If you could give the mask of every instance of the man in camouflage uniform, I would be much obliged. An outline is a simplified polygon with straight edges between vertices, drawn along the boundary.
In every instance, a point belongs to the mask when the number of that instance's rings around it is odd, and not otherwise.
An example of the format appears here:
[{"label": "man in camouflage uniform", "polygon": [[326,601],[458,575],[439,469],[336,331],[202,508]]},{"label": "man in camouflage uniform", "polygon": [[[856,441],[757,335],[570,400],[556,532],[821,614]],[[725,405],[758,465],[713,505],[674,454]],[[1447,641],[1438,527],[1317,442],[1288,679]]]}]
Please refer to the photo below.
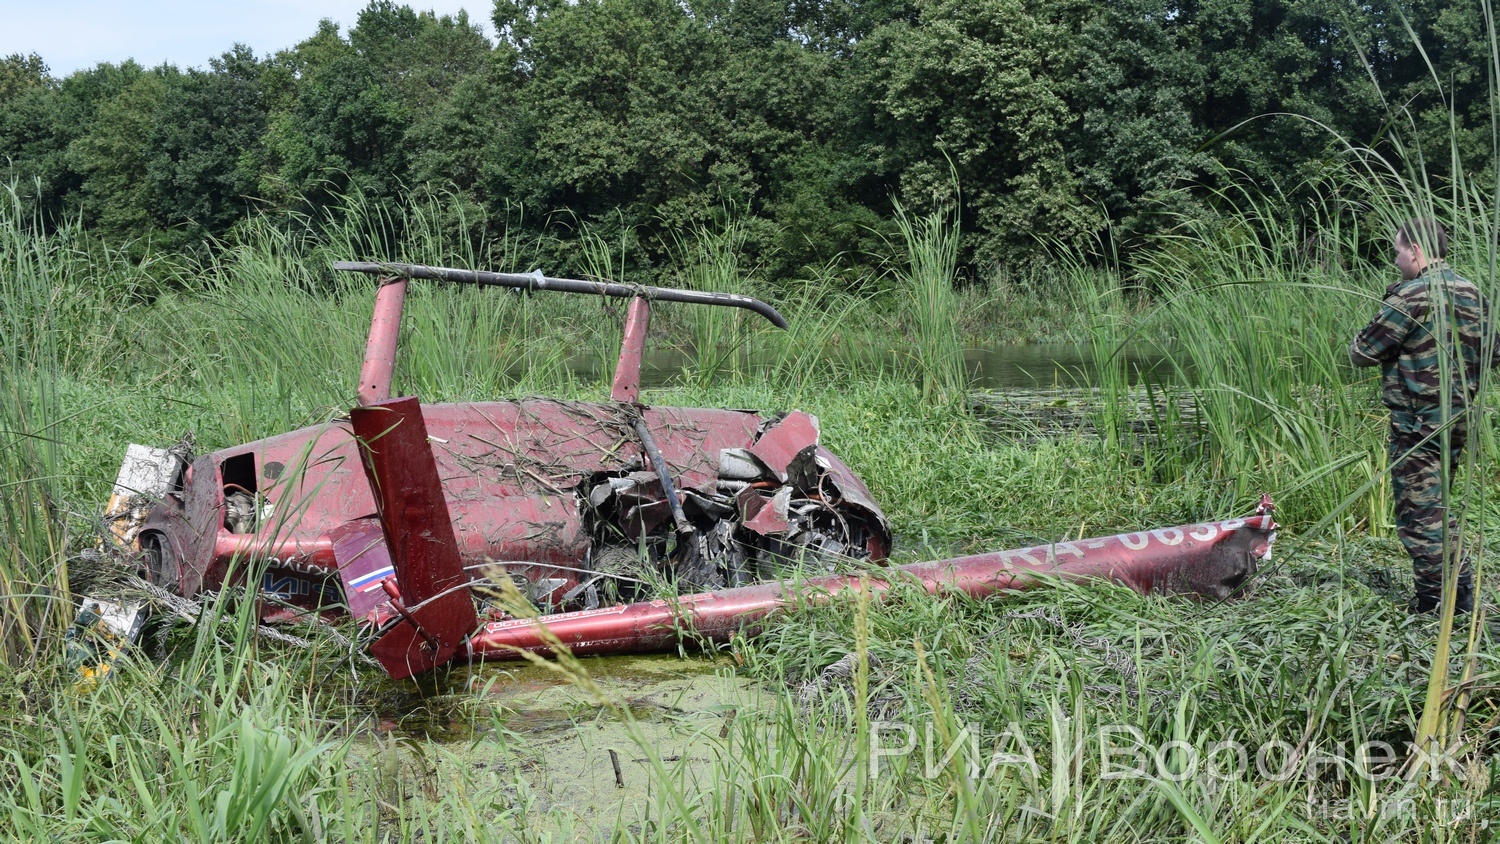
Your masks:
[{"label": "man in camouflage uniform", "polygon": [[1457,518],[1448,511],[1445,537],[1444,484],[1451,482],[1467,438],[1467,410],[1477,391],[1482,350],[1495,348],[1485,332],[1486,311],[1477,288],[1446,265],[1447,235],[1436,221],[1417,218],[1397,231],[1395,263],[1402,277],[1388,287],[1379,314],[1355,337],[1349,353],[1354,366],[1383,366],[1382,397],[1391,414],[1389,454],[1393,485],[1395,519],[1400,539],[1413,560],[1416,588],[1412,612],[1435,612],[1441,605],[1445,538],[1450,558],[1460,560],[1455,607],[1459,613],[1471,611],[1473,603],[1472,571],[1466,555],[1460,554]]}]

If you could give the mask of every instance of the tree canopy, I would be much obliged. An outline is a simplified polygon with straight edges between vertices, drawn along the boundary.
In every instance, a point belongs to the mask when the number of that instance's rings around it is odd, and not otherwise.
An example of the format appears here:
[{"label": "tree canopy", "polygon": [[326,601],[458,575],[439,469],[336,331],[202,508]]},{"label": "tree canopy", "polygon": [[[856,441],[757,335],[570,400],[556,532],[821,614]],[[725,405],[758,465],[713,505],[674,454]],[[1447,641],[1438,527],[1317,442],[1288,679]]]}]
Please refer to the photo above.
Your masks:
[{"label": "tree canopy", "polygon": [[302,43],[265,57],[237,45],[201,69],[103,64],[58,79],[35,53],[0,59],[0,166],[53,219],[67,214],[120,238],[169,244],[228,238],[253,209],[312,212],[353,190],[372,202],[401,202],[410,191],[434,191],[501,216],[520,205],[531,227],[566,220],[566,231],[632,232],[643,268],[667,254],[674,233],[730,213],[743,223],[748,251],[775,278],[836,257],[857,264],[877,248],[894,200],[916,210],[959,202],[967,260],[992,267],[1030,261],[1043,246],[1089,244],[1108,234],[1121,249],[1187,215],[1210,213],[1215,181],[1236,170],[1294,195],[1340,156],[1344,141],[1378,146],[1395,120],[1433,150],[1437,177],[1448,164],[1451,140],[1467,170],[1492,173],[1488,36],[1479,4],[1446,0],[524,0],[495,0],[493,42],[472,21],[374,0],[346,33],[327,20]]}]

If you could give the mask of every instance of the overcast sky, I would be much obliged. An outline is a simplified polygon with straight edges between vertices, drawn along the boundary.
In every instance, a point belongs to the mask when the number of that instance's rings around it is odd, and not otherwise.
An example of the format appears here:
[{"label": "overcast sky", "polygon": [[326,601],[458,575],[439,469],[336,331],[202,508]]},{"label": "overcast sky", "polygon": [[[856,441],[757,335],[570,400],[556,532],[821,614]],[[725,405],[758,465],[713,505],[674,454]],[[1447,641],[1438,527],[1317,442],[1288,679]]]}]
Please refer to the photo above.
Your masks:
[{"label": "overcast sky", "polygon": [[[169,62],[182,67],[206,67],[207,60],[229,50],[236,41],[247,44],[260,56],[293,45],[313,34],[320,18],[332,18],[345,34],[369,0],[223,0],[214,3],[183,0],[0,0],[0,57],[16,53],[38,53],[46,62],[57,78],[101,62],[120,62],[131,57],[147,67]],[[493,34],[490,22],[491,0],[408,0],[405,5],[449,15],[467,8],[471,22],[482,24],[487,34]]]}]

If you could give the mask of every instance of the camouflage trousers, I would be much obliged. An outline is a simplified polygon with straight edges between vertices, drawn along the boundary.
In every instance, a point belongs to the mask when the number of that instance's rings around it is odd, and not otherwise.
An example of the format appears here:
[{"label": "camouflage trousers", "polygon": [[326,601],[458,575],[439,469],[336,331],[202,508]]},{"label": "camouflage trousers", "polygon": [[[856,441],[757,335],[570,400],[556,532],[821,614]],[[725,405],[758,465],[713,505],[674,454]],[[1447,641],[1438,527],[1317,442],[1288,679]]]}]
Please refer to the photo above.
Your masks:
[{"label": "camouflage trousers", "polygon": [[[1447,542],[1450,556],[1459,551],[1458,521],[1454,514],[1445,512],[1443,506],[1444,460],[1441,434],[1433,434],[1438,425],[1426,414],[1393,410],[1388,454],[1392,473],[1395,522],[1399,537],[1412,559],[1418,600],[1441,595],[1444,563],[1443,552],[1445,514],[1447,525]],[[1447,477],[1451,486],[1466,442],[1466,428],[1460,423],[1452,426],[1447,457]],[[1463,558],[1460,583],[1472,577],[1468,561]]]}]

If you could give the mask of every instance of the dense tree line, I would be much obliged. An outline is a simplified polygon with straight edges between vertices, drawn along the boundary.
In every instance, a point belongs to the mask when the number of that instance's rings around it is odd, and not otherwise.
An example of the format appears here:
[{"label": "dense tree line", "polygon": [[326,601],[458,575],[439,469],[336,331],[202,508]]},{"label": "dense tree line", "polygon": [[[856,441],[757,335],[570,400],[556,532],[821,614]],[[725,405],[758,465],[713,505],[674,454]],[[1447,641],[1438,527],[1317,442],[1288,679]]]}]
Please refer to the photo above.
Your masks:
[{"label": "dense tree line", "polygon": [[1238,172],[1290,192],[1327,170],[1342,148],[1332,131],[1355,143],[1378,144],[1394,125],[1424,140],[1444,167],[1451,137],[1475,170],[1491,162],[1489,44],[1480,4],[1471,0],[507,0],[495,0],[495,43],[464,17],[440,17],[376,0],[345,35],[327,21],[303,43],[263,58],[239,46],[199,69],[104,64],[57,80],[37,55],[13,55],[0,63],[0,162],[49,216],[75,215],[113,237],[171,245],[228,237],[253,209],[313,211],[352,190],[377,203],[427,189],[502,217],[524,207],[528,226],[636,238],[635,261],[659,260],[672,233],[729,213],[743,222],[749,248],[773,276],[840,255],[857,262],[876,250],[894,199],[917,209],[960,200],[968,259],[983,266],[1025,260],[1041,243],[1090,244],[1106,234],[1124,247],[1186,214],[1209,213],[1214,183]]}]

